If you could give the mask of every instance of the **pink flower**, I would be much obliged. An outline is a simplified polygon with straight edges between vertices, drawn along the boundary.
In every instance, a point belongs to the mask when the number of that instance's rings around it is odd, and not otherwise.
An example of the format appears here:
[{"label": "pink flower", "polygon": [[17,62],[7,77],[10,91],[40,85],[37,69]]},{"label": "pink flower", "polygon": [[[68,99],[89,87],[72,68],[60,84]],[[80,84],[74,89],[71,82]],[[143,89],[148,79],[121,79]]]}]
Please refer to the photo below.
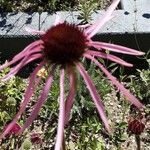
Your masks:
[{"label": "pink flower", "polygon": [[[24,111],[32,96],[36,88],[39,84],[42,78],[36,75],[40,69],[44,66],[47,70],[49,75],[46,80],[45,85],[36,103],[33,108],[31,114],[22,128],[21,127],[20,133],[24,131],[33,121],[36,117],[42,106],[46,100],[53,81],[53,77],[56,67],[60,68],[60,97],[59,116],[57,134],[56,142],[55,146],[55,150],[60,150],[64,132],[64,126],[68,123],[71,109],[73,104],[75,95],[76,87],[76,71],[78,71],[83,78],[91,96],[94,103],[104,124],[105,127],[109,132],[110,130],[109,126],[102,101],[90,77],[83,66],[80,60],[84,57],[92,61],[103,71],[105,75],[109,78],[113,85],[117,87],[123,95],[127,97],[129,101],[137,107],[142,109],[143,105],[138,101],[138,99],[131,94],[116,78],[112,76],[109,72],[96,58],[101,58],[110,60],[117,63],[125,66],[132,67],[132,64],[128,63],[114,55],[105,53],[105,48],[113,52],[126,54],[138,56],[138,55],[142,55],[145,53],[137,51],[133,49],[117,45],[97,41],[93,41],[92,38],[100,29],[104,24],[112,18],[112,14],[114,10],[117,6],[120,0],[114,0],[103,16],[95,23],[91,25],[85,26],[78,26],[74,24],[70,24],[65,22],[60,22],[58,16],[55,23],[50,29],[45,32],[26,29],[33,34],[41,34],[41,39],[34,42],[27,46],[23,51],[18,54],[9,62],[1,66],[0,65],[0,70],[4,69],[4,68],[17,63],[6,76],[5,76],[0,80],[6,81],[16,74],[22,67],[31,62],[35,60],[41,60],[40,64],[35,68],[30,77],[30,81],[25,93],[24,98],[19,111],[12,122],[11,122],[6,130],[2,133],[1,138],[8,134],[12,127],[19,118]],[[64,87],[65,71],[69,78],[69,83],[70,87],[68,97],[64,101]],[[96,51],[92,50],[92,48],[98,49]]]},{"label": "pink flower", "polygon": [[[7,134],[7,135],[11,136],[9,135],[14,135],[18,134],[21,128],[21,126],[17,123],[15,123],[12,127]],[[8,126],[7,124],[4,128],[4,131],[7,130]]]}]

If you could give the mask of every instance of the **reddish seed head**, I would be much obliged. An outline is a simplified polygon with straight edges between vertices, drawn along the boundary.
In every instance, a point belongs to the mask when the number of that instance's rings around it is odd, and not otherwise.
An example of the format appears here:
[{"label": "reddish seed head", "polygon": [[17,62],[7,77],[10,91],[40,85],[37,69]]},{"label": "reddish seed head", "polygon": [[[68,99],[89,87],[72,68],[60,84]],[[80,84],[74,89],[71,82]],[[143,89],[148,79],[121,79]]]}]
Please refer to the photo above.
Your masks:
[{"label": "reddish seed head", "polygon": [[39,134],[37,133],[33,133],[31,136],[31,142],[34,144],[41,144],[42,142],[42,140]]},{"label": "reddish seed head", "polygon": [[44,43],[44,53],[47,59],[52,63],[58,64],[62,66],[69,64],[73,65],[74,62],[79,61],[80,58],[85,51],[86,46],[85,41],[86,43],[86,38],[82,31],[76,26],[74,24],[62,23],[60,24],[59,24],[50,28],[42,38],[42,39]]},{"label": "reddish seed head", "polygon": [[128,131],[129,131],[133,134],[139,135],[140,134],[144,131],[145,125],[140,119],[132,118],[131,118],[128,123]]}]

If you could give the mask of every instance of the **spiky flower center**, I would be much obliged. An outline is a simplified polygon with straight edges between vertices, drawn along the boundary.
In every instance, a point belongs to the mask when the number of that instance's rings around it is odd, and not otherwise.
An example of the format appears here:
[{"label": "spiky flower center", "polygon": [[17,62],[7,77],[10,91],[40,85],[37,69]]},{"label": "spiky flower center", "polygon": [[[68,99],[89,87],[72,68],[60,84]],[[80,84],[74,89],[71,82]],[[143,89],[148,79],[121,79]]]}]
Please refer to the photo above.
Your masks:
[{"label": "spiky flower center", "polygon": [[44,53],[47,59],[52,63],[58,64],[64,66],[62,65],[70,64],[74,64],[74,62],[78,61],[85,51],[86,45],[86,38],[82,31],[76,26],[74,24],[62,23],[60,24],[59,24],[50,28],[42,38],[42,39],[44,43]]},{"label": "spiky flower center", "polygon": [[133,119],[129,120],[128,125],[128,130],[132,133],[138,135],[142,133],[145,127],[145,124],[139,119],[134,118],[136,119],[131,118]]}]

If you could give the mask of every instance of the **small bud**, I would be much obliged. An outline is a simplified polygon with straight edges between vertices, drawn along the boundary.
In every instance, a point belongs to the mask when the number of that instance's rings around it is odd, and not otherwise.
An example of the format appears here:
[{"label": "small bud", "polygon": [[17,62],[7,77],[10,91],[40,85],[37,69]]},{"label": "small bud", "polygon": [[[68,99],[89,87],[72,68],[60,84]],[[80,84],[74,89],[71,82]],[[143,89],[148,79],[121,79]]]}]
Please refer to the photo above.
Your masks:
[{"label": "small bud", "polygon": [[25,139],[23,143],[22,144],[22,150],[27,150],[31,149],[32,144],[30,140],[29,139]]},{"label": "small bud", "polygon": [[16,105],[16,101],[13,97],[9,97],[9,99],[8,97],[6,102],[8,106],[15,106]]},{"label": "small bud", "polygon": [[31,136],[31,142],[34,144],[41,144],[42,142],[42,138],[41,140],[40,134],[36,133],[33,133]]}]

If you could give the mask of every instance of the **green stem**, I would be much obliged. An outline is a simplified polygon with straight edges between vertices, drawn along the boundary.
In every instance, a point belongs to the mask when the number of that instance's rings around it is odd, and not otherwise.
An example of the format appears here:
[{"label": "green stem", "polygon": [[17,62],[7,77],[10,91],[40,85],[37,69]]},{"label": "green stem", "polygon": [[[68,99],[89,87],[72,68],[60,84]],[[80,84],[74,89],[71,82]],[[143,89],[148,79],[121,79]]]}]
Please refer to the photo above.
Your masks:
[{"label": "green stem", "polygon": [[140,135],[135,135],[135,138],[137,146],[137,150],[141,150],[141,144]]}]

